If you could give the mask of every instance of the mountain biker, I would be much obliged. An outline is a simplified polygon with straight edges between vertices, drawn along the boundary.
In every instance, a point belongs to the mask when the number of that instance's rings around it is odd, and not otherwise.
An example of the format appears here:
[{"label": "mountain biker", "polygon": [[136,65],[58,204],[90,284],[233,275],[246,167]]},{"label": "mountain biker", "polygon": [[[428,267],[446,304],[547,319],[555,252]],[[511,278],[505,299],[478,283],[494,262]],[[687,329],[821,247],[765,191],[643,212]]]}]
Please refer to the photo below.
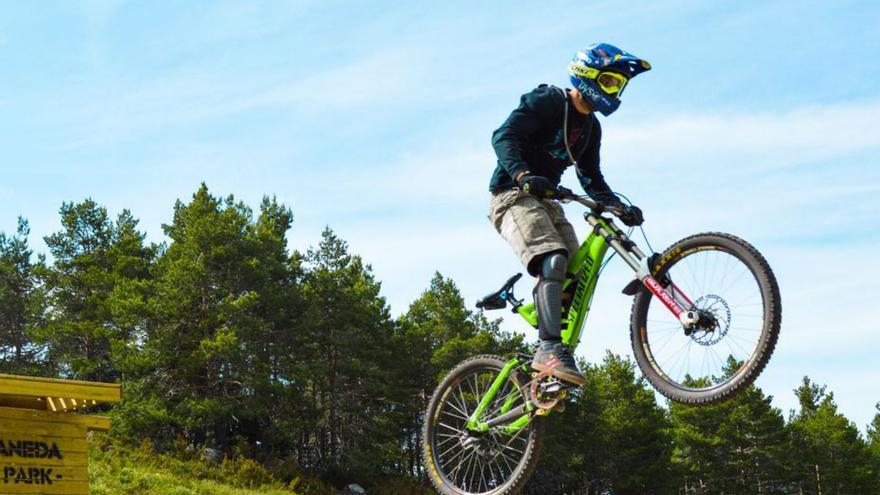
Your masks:
[{"label": "mountain biker", "polygon": [[539,344],[531,364],[534,369],[547,372],[562,380],[579,385],[584,382],[584,375],[579,371],[571,350],[561,342],[562,286],[569,258],[579,247],[575,232],[554,196],[564,169],[574,164],[581,185],[592,198],[602,204],[622,208],[621,221],[630,227],[643,223],[642,211],[636,206],[624,206],[611,190],[601,173],[599,154],[602,130],[595,112],[608,116],[619,107],[621,95],[630,79],[652,68],[648,62],[609,44],[597,43],[577,52],[569,65],[570,80],[576,89],[563,89],[543,84],[521,97],[520,104],[493,134],[492,143],[498,158],[498,163],[490,182],[490,218],[496,229],[513,248],[531,275],[539,278],[534,293],[539,329]]}]

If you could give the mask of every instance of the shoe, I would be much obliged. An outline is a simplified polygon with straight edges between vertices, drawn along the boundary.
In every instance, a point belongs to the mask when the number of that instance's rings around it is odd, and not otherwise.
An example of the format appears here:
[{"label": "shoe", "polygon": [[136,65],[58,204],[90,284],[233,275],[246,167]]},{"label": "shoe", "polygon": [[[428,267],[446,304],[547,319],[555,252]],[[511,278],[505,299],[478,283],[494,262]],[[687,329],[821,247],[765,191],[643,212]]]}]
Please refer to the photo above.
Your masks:
[{"label": "shoe", "polygon": [[551,375],[559,379],[578,386],[585,384],[585,376],[579,371],[573,355],[568,347],[560,342],[550,341],[544,341],[538,347],[533,358],[531,366],[534,369],[541,372],[547,372]]}]

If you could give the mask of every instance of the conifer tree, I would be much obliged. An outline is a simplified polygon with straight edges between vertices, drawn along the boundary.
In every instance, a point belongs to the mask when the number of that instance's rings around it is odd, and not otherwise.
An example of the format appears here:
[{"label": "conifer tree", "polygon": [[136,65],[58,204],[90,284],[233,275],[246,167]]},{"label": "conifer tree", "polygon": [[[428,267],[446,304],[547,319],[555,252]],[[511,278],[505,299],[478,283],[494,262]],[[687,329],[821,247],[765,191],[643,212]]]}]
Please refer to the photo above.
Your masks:
[{"label": "conifer tree", "polygon": [[[259,219],[254,221],[251,209],[231,196],[222,200],[211,195],[204,183],[188,203],[176,202],[173,223],[162,226],[171,240],[157,265],[155,287],[149,301],[150,322],[136,357],[128,361],[135,379],[129,388],[134,397],[118,413],[127,435],[147,432],[158,441],[169,441],[179,434],[192,443],[226,450],[239,440],[251,444],[276,437],[261,437],[262,431],[272,432],[272,411],[278,409],[272,399],[286,401],[284,380],[294,380],[287,373],[285,356],[290,350],[285,308],[290,275],[284,236],[293,218],[288,209],[268,199],[263,202]],[[270,440],[267,449],[278,447]]]},{"label": "conifer tree", "polygon": [[40,256],[34,263],[33,252],[28,243],[29,227],[28,222],[19,216],[15,234],[8,236],[0,231],[0,373],[22,374],[27,375],[36,374],[51,375],[53,370],[46,366],[44,347],[34,341],[34,328],[40,326],[45,308],[44,294],[37,275],[44,266],[44,259]]},{"label": "conifer tree", "polygon": [[[634,363],[608,352],[593,377],[596,382],[596,392],[601,400],[599,433],[601,444],[605,446],[605,452],[613,452],[615,455],[604,455],[600,465],[603,473],[602,478],[607,479],[613,493],[632,494],[663,493],[671,482],[670,459],[672,451],[669,422],[663,410],[658,407],[654,394],[643,377],[636,374]],[[641,467],[636,470],[632,469],[633,464]]]},{"label": "conifer tree", "polygon": [[328,228],[323,233],[321,242],[302,257],[304,272],[302,293],[308,304],[302,318],[306,322],[303,357],[309,364],[303,391],[305,399],[312,409],[302,419],[302,446],[313,457],[299,459],[303,465],[317,466],[341,476],[351,473],[379,470],[385,458],[376,449],[386,435],[388,409],[393,402],[386,399],[395,393],[396,383],[392,378],[394,362],[402,357],[393,352],[393,326],[386,302],[380,295],[380,285],[361,258],[349,253],[347,244]]},{"label": "conifer tree", "polygon": [[62,230],[46,237],[45,241],[53,257],[53,264],[44,272],[50,310],[47,323],[40,331],[40,338],[48,345],[48,355],[62,375],[82,379],[113,382],[119,378],[112,351],[113,346],[125,346],[142,327],[140,319],[132,314],[133,306],[142,306],[145,288],[149,285],[150,267],[155,255],[155,247],[144,245],[144,235],[137,230],[137,220],[125,209],[114,222],[108,217],[107,210],[88,198],[80,203],[64,203],[60,209]]},{"label": "conifer tree", "polygon": [[873,481],[874,485],[877,489],[880,489],[880,402],[874,405],[876,412],[871,422],[868,426],[867,431],[868,443],[872,456]]},{"label": "conifer tree", "polygon": [[669,422],[643,377],[636,375],[634,363],[608,352],[600,365],[581,364],[587,380],[570,401],[563,414],[551,414],[548,423],[545,451],[537,472],[527,488],[527,493],[583,493],[587,495],[612,494],[657,494],[668,493],[673,483],[670,460],[672,449]]},{"label": "conifer tree", "polygon": [[792,444],[789,461],[793,469],[793,477],[796,490],[805,494],[858,493],[874,493],[877,487],[873,478],[871,455],[867,444],[856,427],[846,417],[839,413],[832,393],[804,377],[802,384],[795,392],[801,407],[790,423]]},{"label": "conifer tree", "polygon": [[397,345],[401,350],[397,370],[399,377],[398,385],[404,389],[405,401],[404,427],[402,431],[404,451],[402,455],[403,472],[420,475],[422,467],[419,458],[421,447],[422,415],[436,386],[445,373],[463,359],[480,354],[510,355],[525,350],[522,337],[502,332],[499,320],[490,321],[482,314],[469,310],[455,282],[436,271],[428,287],[397,321]]},{"label": "conifer tree", "polygon": [[[675,448],[673,459],[680,477],[681,489],[687,493],[785,493],[788,479],[784,457],[789,444],[781,411],[772,406],[772,397],[764,395],[761,389],[753,385],[736,395],[718,404],[696,407],[670,402],[669,412],[674,426]],[[729,359],[725,372],[728,376],[739,367],[739,362]],[[709,378],[692,379],[694,384],[709,383]]]}]

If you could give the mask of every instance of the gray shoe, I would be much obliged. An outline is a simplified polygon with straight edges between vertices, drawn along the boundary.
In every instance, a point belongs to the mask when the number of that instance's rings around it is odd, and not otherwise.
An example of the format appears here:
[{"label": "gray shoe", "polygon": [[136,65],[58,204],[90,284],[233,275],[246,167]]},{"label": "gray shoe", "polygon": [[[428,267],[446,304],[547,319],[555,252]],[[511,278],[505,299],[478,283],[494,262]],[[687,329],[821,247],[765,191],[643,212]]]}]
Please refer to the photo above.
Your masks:
[{"label": "gray shoe", "polygon": [[539,345],[532,362],[531,367],[536,370],[542,372],[547,372],[551,375],[570,383],[579,386],[585,384],[585,377],[578,369],[577,364],[572,353],[568,347],[560,342],[548,341],[544,341]]}]

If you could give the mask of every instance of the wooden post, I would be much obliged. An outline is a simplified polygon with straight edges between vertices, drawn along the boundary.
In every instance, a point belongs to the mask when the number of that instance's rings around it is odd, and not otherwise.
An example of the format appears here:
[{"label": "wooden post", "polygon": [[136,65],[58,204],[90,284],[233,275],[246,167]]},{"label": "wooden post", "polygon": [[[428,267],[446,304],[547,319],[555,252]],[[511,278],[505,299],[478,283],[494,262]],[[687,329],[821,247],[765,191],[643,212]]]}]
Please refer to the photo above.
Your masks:
[{"label": "wooden post", "polygon": [[89,493],[88,478],[88,446],[86,435],[89,430],[106,431],[110,429],[110,419],[103,416],[85,415],[75,412],[85,408],[121,400],[121,386],[117,384],[96,383],[70,380],[60,380],[0,374],[0,494],[33,494],[84,495]]}]

